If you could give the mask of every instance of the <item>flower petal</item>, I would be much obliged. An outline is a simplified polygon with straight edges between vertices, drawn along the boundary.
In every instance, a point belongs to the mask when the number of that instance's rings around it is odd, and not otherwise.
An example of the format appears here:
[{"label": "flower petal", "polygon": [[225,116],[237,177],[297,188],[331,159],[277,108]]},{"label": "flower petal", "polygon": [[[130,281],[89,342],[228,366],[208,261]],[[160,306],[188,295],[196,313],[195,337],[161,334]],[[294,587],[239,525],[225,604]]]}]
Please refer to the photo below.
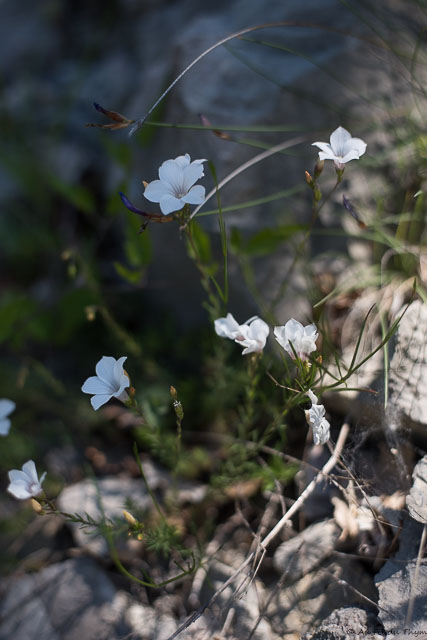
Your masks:
[{"label": "flower petal", "polygon": [[161,198],[165,195],[172,193],[169,183],[162,182],[161,180],[154,180],[147,185],[144,191],[144,197],[151,202],[159,203]]},{"label": "flower petal", "polygon": [[160,207],[161,211],[165,216],[175,211],[181,210],[185,204],[182,199],[176,197],[171,195],[163,195],[160,201]]},{"label": "flower petal", "polygon": [[186,192],[192,187],[197,180],[204,176],[203,164],[191,163],[190,165],[184,168],[183,173],[183,191]]},{"label": "flower petal", "polygon": [[182,168],[183,168],[187,167],[190,163],[191,159],[188,153],[187,154],[176,157],[174,160],[175,163]]},{"label": "flower petal", "polygon": [[11,400],[7,399],[0,399],[0,418],[6,417],[7,416],[15,410],[16,406],[15,402]]},{"label": "flower petal", "polygon": [[265,321],[260,318],[255,318],[250,325],[250,335],[252,335],[255,340],[262,344],[262,349],[265,345],[265,343],[270,331],[270,329],[268,325]]},{"label": "flower petal", "polygon": [[8,472],[9,479],[11,483],[17,483],[26,484],[27,482],[27,477],[25,473],[23,471],[15,469]]},{"label": "flower petal", "polygon": [[330,152],[324,152],[320,151],[318,155],[319,155],[319,160],[333,160],[339,162],[341,159],[341,157],[336,156],[332,151]]},{"label": "flower petal", "polygon": [[107,356],[103,356],[100,361],[96,365],[96,374],[100,380],[110,385],[114,383],[114,368],[116,361],[115,357]]},{"label": "flower petal", "polygon": [[114,366],[114,378],[116,385],[116,386],[120,386],[122,384],[123,380],[123,376],[125,377],[127,382],[129,382],[129,378],[125,375],[123,367],[123,365],[127,358],[126,356],[125,356],[118,358]]},{"label": "flower petal", "polygon": [[163,162],[159,170],[159,177],[161,181],[170,184],[174,191],[177,185],[182,185],[183,181],[183,168],[174,160],[168,160]]},{"label": "flower petal", "polygon": [[97,376],[92,376],[85,381],[81,389],[84,393],[93,394],[91,395],[100,394],[109,394],[114,390],[113,385],[107,383],[101,380]]},{"label": "flower petal", "polygon": [[309,391],[308,389],[307,394],[312,404],[317,404],[318,400],[317,396],[310,390]]},{"label": "flower petal", "polygon": [[333,152],[329,143],[321,142],[315,142],[311,144],[317,147],[322,151],[326,153],[332,153],[333,155]]},{"label": "flower petal", "polygon": [[36,483],[40,482],[39,481],[38,476],[36,469],[35,462],[32,460],[30,460],[25,463],[24,463],[22,467],[22,471],[27,475],[31,482]]},{"label": "flower petal", "polygon": [[0,422],[0,435],[3,436],[7,436],[9,432],[11,426],[11,422],[9,418],[3,418]]},{"label": "flower petal", "polygon": [[195,185],[188,191],[189,192],[180,199],[187,204],[193,204],[195,205],[203,203],[205,196],[205,187],[199,185]]},{"label": "flower petal", "polygon": [[304,328],[304,332],[307,337],[313,337],[314,340],[316,340],[318,336],[318,333],[317,328],[315,323],[310,324],[305,327]]},{"label": "flower petal", "polygon": [[94,395],[90,400],[91,404],[95,411],[96,410],[97,410],[111,399],[112,395]]},{"label": "flower petal", "polygon": [[347,141],[344,146],[344,157],[350,150],[354,150],[358,152],[359,156],[359,157],[365,153],[367,146],[367,145],[362,139],[358,138],[349,138],[351,139]]},{"label": "flower petal", "polygon": [[359,159],[359,154],[357,150],[350,150],[345,156],[341,158],[340,162],[344,164],[354,159]]},{"label": "flower petal", "polygon": [[12,494],[15,498],[20,499],[26,499],[32,497],[31,493],[28,489],[28,484],[22,485],[14,483],[10,483],[8,487],[7,486],[7,491]]},{"label": "flower petal", "polygon": [[146,212],[143,211],[134,206],[130,200],[121,192],[119,192],[119,195],[123,203],[127,209],[139,215],[145,216]]},{"label": "flower petal", "polygon": [[283,326],[276,326],[273,331],[274,335],[275,338],[280,345],[281,347],[285,349],[285,344],[287,344],[287,340],[285,336],[285,327]]},{"label": "flower petal", "polygon": [[240,329],[239,325],[231,313],[228,313],[226,317],[219,318],[214,321],[215,332],[221,337],[233,339]]},{"label": "flower petal", "polygon": [[337,156],[342,156],[343,149],[346,142],[351,138],[351,134],[347,130],[340,126],[330,135],[330,144],[333,151]]}]

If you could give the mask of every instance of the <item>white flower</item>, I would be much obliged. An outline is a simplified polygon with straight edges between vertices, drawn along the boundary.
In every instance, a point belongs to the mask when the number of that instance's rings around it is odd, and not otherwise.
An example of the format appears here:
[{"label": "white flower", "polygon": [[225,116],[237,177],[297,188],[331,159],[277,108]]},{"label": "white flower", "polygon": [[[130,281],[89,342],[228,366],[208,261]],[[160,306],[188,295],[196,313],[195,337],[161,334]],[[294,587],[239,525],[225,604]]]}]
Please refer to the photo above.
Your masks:
[{"label": "white flower", "polygon": [[223,317],[215,320],[214,323],[215,330],[218,336],[227,338],[235,340],[236,336],[240,335],[240,326],[231,313],[228,313],[226,317]]},{"label": "white flower", "polygon": [[42,486],[41,487],[47,472],[43,473],[39,481],[34,460],[29,460],[22,466],[22,470],[12,470],[8,472],[10,483],[7,489],[16,499],[26,499],[37,496],[43,491]]},{"label": "white flower", "polygon": [[206,159],[200,159],[190,162],[190,158],[189,154],[165,161],[158,170],[160,180],[155,180],[149,183],[145,188],[144,195],[149,201],[159,203],[161,212],[166,215],[182,209],[185,204],[192,204],[197,205],[203,203],[205,196],[205,188],[199,185],[193,186],[200,178],[204,176],[203,165]]},{"label": "white flower", "polygon": [[295,356],[294,350],[301,360],[307,360],[309,354],[316,350],[316,342],[318,335],[316,325],[313,323],[304,327],[301,323],[294,319],[290,319],[284,326],[278,326],[274,327],[274,336],[283,349],[288,352],[294,360]]},{"label": "white flower", "polygon": [[329,431],[330,425],[328,421],[325,417],[325,406],[318,404],[318,399],[310,389],[307,393],[313,406],[308,410],[305,411],[306,419],[308,423],[312,428],[314,442],[316,445],[321,444],[325,444],[329,439],[330,435]]},{"label": "white flower", "polygon": [[14,402],[8,399],[0,399],[0,435],[7,436],[10,430],[11,422],[8,416],[14,411],[16,406]]},{"label": "white flower", "polygon": [[354,159],[358,159],[365,153],[367,145],[364,141],[358,138],[353,138],[347,130],[340,126],[330,135],[330,143],[320,142],[312,143],[312,146],[316,146],[322,150],[319,153],[319,160],[333,160],[337,169],[342,169],[344,164]]},{"label": "white flower", "polygon": [[130,381],[123,368],[123,364],[127,357],[122,357],[117,360],[113,357],[107,356],[103,356],[96,366],[96,376],[89,377],[84,383],[81,389],[84,393],[94,394],[91,400],[92,407],[96,410],[107,402],[113,397],[117,398],[123,402],[127,401],[129,397],[125,389],[130,386]]},{"label": "white flower", "polygon": [[270,330],[267,324],[261,319],[256,316],[253,316],[240,326],[230,312],[226,317],[217,319],[214,323],[216,333],[221,337],[229,338],[233,340],[244,348],[242,355],[262,351],[265,345]]}]

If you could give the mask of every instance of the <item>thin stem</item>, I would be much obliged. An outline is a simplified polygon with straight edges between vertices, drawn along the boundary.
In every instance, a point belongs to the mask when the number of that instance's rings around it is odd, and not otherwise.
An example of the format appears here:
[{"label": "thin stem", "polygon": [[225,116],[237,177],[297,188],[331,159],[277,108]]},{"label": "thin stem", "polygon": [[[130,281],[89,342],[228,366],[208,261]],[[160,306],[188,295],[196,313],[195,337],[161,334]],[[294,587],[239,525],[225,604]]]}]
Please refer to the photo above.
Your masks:
[{"label": "thin stem", "polygon": [[167,522],[166,517],[157,500],[153,492],[150,487],[144,472],[141,460],[139,455],[138,448],[136,443],[134,443],[133,448],[134,455],[138,465],[139,470],[148,493],[150,496],[154,506],[162,519],[166,524]]},{"label": "thin stem", "polygon": [[[286,523],[302,506],[307,498],[314,490],[317,484],[323,480],[323,476],[331,471],[337,463],[341,455],[350,428],[348,423],[344,423],[340,431],[336,445],[333,453],[322,469],[313,480],[309,484],[296,501],[270,532],[263,539],[260,543],[260,548],[264,551],[272,540],[276,537]],[[252,561],[257,554],[257,550],[250,553],[244,561],[229,578],[221,586],[206,603],[187,619],[167,640],[173,640],[199,618],[233,582]]]}]

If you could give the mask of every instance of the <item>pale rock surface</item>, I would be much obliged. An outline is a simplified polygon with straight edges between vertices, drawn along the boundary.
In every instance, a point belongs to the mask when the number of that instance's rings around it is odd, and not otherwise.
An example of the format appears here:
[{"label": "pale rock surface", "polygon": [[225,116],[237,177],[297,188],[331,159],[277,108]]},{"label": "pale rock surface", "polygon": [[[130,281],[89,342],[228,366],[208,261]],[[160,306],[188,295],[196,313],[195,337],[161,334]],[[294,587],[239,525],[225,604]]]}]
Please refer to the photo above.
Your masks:
[{"label": "pale rock surface", "polygon": [[[399,325],[395,349],[390,367],[390,402],[397,414],[403,418],[404,425],[408,425],[421,434],[427,439],[427,305],[417,299],[408,308]],[[399,425],[400,420],[396,420],[396,429]]]},{"label": "pale rock surface", "polygon": [[341,530],[332,519],[313,524],[309,526],[296,536],[281,544],[275,552],[273,561],[276,570],[282,573],[286,571],[287,580],[292,581],[296,580],[312,571],[334,552]]},{"label": "pale rock surface", "polygon": [[52,565],[36,573],[13,577],[3,581],[0,586],[1,591],[0,604],[0,640],[96,640],[108,640],[124,636],[132,631],[131,626],[124,621],[124,613],[128,605],[128,596],[116,590],[106,573],[99,568],[95,562],[86,558],[79,558]]}]

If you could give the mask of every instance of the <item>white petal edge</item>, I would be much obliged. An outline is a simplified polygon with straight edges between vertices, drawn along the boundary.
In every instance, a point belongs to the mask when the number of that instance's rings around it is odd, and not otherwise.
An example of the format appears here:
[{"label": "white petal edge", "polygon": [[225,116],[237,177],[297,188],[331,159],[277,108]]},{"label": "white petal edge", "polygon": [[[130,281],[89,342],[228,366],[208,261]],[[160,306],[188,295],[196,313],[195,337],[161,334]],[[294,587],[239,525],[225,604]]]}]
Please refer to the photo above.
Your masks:
[{"label": "white petal edge", "polygon": [[345,143],[351,138],[351,134],[343,127],[339,126],[330,136],[330,144],[333,151],[336,155],[341,156],[343,148]]},{"label": "white petal edge", "polygon": [[159,177],[161,181],[170,184],[173,188],[176,184],[181,185],[183,181],[183,168],[174,160],[168,160],[163,163],[159,169]]},{"label": "white petal edge", "polygon": [[7,399],[0,399],[0,419],[1,417],[5,417],[7,416],[15,410],[16,406],[15,402],[11,400]]},{"label": "white petal edge", "polygon": [[143,194],[145,198],[151,202],[158,203],[163,196],[171,193],[171,188],[169,184],[161,181],[162,180],[154,180],[146,186]]},{"label": "white petal edge", "polygon": [[180,199],[187,204],[197,205],[203,203],[205,198],[205,188],[200,185],[195,185],[188,191],[189,192]]},{"label": "white petal edge", "polygon": [[91,404],[95,411],[96,410],[97,410],[111,399],[112,395],[94,395],[90,400]]},{"label": "white petal edge", "polygon": [[103,395],[108,394],[113,390],[113,386],[101,380],[97,376],[92,376],[85,381],[81,388],[82,392],[94,395],[99,394]]},{"label": "white petal edge", "polygon": [[160,207],[161,211],[165,216],[175,211],[178,211],[182,209],[185,203],[182,200],[171,195],[164,195],[160,200]]},{"label": "white petal edge", "polygon": [[11,422],[9,418],[5,418],[1,420],[0,421],[0,435],[3,436],[7,436],[9,433],[11,425]]}]

